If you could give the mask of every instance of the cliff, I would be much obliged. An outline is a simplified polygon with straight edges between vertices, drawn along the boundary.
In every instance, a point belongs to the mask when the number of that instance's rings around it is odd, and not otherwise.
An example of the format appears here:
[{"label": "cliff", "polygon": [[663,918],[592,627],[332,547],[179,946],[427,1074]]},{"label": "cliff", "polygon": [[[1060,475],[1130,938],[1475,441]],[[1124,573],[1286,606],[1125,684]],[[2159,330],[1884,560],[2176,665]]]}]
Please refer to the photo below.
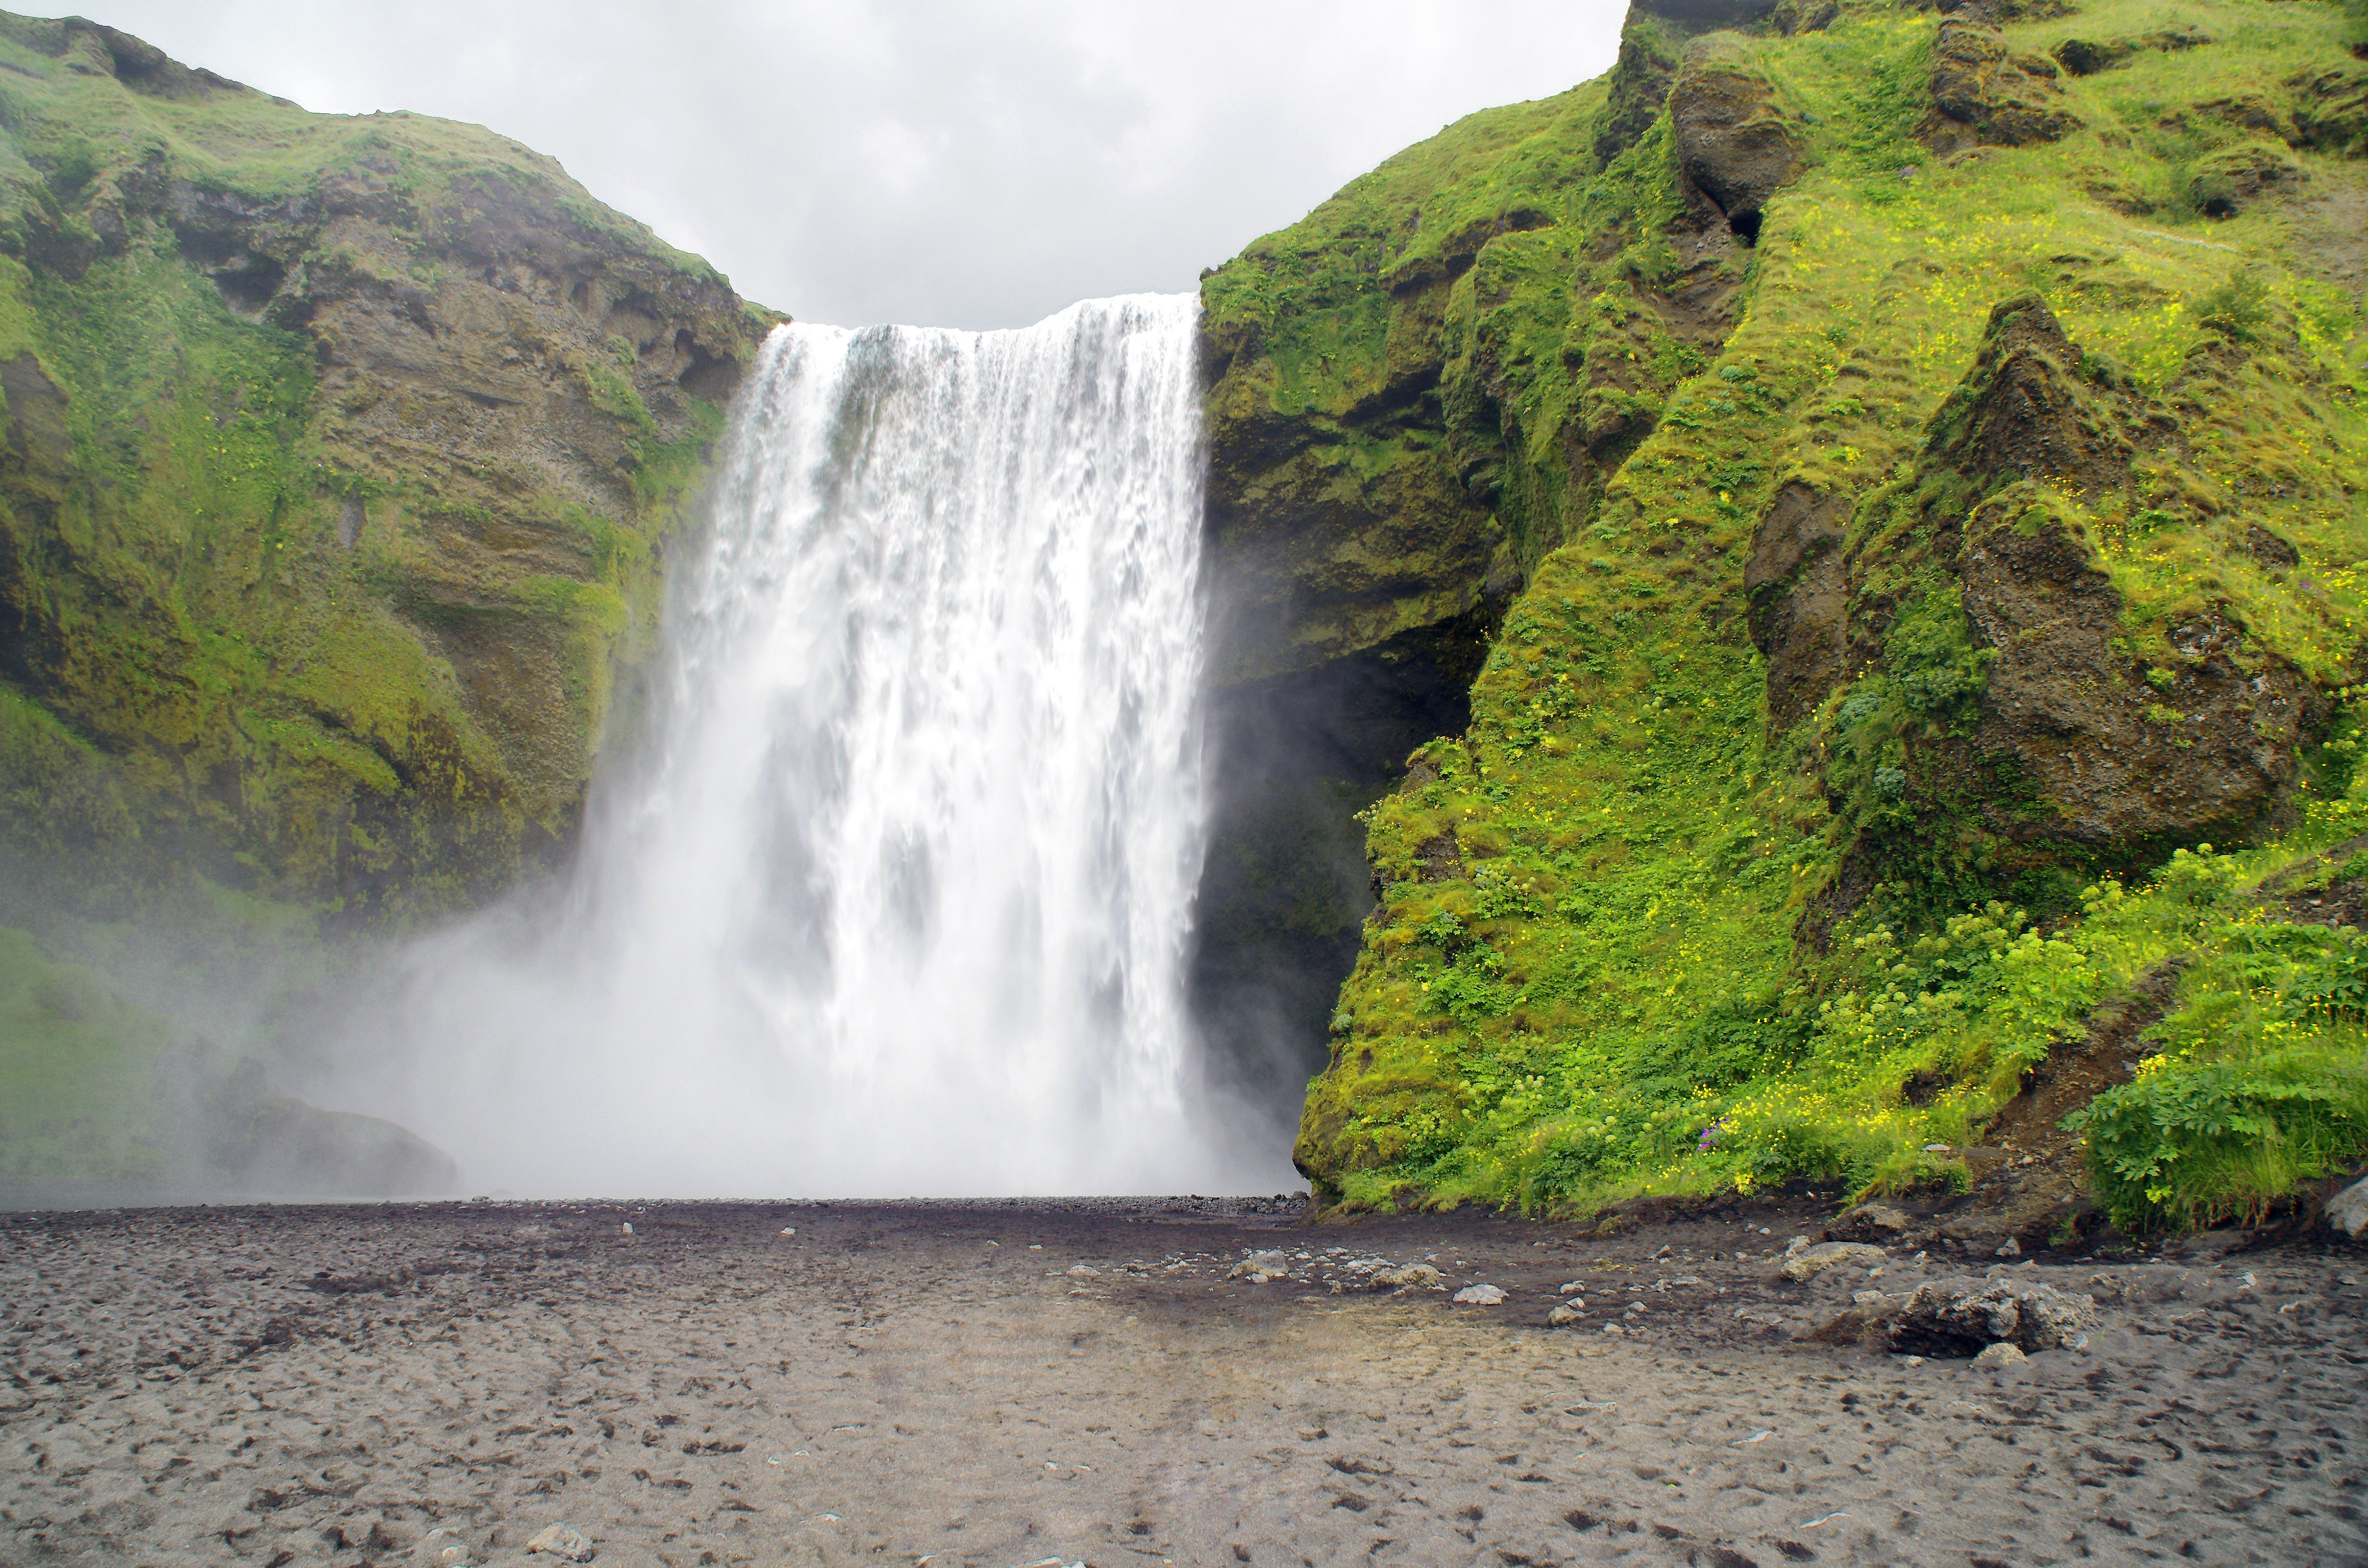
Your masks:
[{"label": "cliff", "polygon": [[664,542],[721,429],[723,407],[768,322],[709,267],[595,201],[552,161],[484,130],[405,114],[324,117],[192,67],[108,27],[0,16],[0,383],[8,414],[0,452],[0,835],[19,886],[108,915],[140,909],[169,874],[351,927],[404,920],[482,900],[569,840],[612,700],[612,673],[650,631]]},{"label": "cliff", "polygon": [[[1322,1192],[1362,1205],[1483,1200],[1564,1206],[1820,1176],[1868,1191],[1963,1185],[1997,1164],[1963,1155],[2042,1079],[2107,1036],[2118,998],[2152,994],[2160,1027],[2100,1069],[2088,1144],[2034,1132],[2032,1159],[2087,1161],[2088,1185],[2126,1225],[2244,1211],[2368,1148],[2359,1015],[2324,1002],[2356,943],[2283,890],[2346,887],[2368,457],[2362,286],[2368,274],[2368,32],[2355,6],[1994,1],[1938,11],[1877,0],[1726,6],[1656,1],[1632,11],[1611,77],[1555,99],[1474,115],[1208,277],[1213,544],[1244,620],[1229,644],[1241,679],[1478,627],[1486,642],[1463,722],[1420,749],[1363,822],[1375,894],[1302,1119],[1297,1158]],[[2061,1226],[2087,1201],[2061,1192],[2015,1222]],[[2243,971],[2259,994],[2228,1016],[2229,975]]]}]

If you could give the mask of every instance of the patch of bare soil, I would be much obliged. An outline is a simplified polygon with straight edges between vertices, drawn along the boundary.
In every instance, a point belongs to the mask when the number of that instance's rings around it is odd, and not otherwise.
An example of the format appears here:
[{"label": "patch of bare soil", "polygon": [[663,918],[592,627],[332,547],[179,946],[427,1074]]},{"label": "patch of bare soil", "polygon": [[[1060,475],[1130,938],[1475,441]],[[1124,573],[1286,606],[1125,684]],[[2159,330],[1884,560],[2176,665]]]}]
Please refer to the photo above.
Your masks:
[{"label": "patch of bare soil", "polygon": [[1776,1271],[1790,1241],[1816,1233],[1837,1194],[1776,1203],[1659,1206],[1613,1232],[1455,1213],[1311,1224],[1295,1203],[1162,1200],[1016,1204],[494,1204],[0,1215],[0,1560],[12,1564],[544,1564],[526,1543],[552,1524],[580,1531],[601,1568],[749,1563],[1239,1564],[1778,1563],[2362,1561],[2363,1304],[2359,1250],[2317,1245],[2027,1262],[1990,1272],[2095,1296],[2102,1319],[2083,1342],[2001,1370],[1819,1344],[1836,1320],[1964,1266],[1901,1244],[1792,1283]]}]

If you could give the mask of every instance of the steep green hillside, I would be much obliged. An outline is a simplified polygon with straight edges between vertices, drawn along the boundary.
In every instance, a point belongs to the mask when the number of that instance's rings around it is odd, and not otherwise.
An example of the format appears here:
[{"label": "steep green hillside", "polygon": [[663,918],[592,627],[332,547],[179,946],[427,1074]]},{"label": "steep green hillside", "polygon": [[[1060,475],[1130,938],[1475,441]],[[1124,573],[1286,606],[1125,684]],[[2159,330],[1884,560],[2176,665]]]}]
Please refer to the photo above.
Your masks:
[{"label": "steep green hillside", "polygon": [[[2021,1089],[2106,1038],[2100,1007],[2144,984],[2169,1014],[2089,1121],[2090,1181],[2128,1225],[2236,1212],[2368,1146],[2355,937],[2332,926],[2348,895],[2295,904],[2261,879],[2342,886],[2343,860],[2293,862],[2349,837],[2363,804],[2349,794],[2367,535],[2368,29],[2356,5],[2112,0],[1933,10],[1873,0],[1763,6],[1638,8],[1611,77],[1558,99],[1477,115],[1381,168],[1206,279],[1219,528],[1311,517],[1338,593],[1268,598],[1269,648],[1322,645],[1367,622],[1411,623],[1519,581],[1473,691],[1469,730],[1427,746],[1366,823],[1378,891],[1298,1142],[1301,1168],[1350,1202],[1565,1202],[1838,1174],[1860,1189],[1969,1179],[1959,1153]],[[1421,593],[1393,587],[1386,568],[1411,561]]]},{"label": "steep green hillside", "polygon": [[594,201],[552,161],[486,131],[404,114],[325,117],[179,63],[109,28],[0,17],[0,846],[14,882],[103,915],[138,911],[171,868],[211,890],[281,902],[347,925],[405,919],[481,899],[570,836],[608,710],[616,657],[648,630],[659,577],[658,551],[765,323],[708,267]]}]

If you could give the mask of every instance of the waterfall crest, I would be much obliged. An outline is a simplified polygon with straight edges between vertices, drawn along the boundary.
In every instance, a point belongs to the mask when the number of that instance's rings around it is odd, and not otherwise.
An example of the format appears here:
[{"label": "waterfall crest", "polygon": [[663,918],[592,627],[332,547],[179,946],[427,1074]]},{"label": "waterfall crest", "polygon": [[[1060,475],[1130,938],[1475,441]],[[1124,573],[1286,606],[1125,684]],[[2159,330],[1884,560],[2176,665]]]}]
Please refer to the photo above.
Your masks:
[{"label": "waterfall crest", "polygon": [[[684,565],[670,608],[653,745],[602,778],[562,928],[528,960],[485,964],[457,937],[419,962],[472,978],[409,988],[413,1032],[484,1043],[445,1052],[464,1087],[424,1100],[413,1123],[458,1154],[474,1179],[519,1190],[624,1190],[612,1161],[651,1166],[669,1190],[825,1196],[1225,1189],[1224,1165],[1192,1110],[1183,968],[1202,854],[1201,451],[1194,295],[1087,301],[1030,329],[990,333],[787,325],[773,332],[741,396],[700,557]],[[607,1141],[603,1158],[470,1103],[517,1106],[523,1096]]]}]

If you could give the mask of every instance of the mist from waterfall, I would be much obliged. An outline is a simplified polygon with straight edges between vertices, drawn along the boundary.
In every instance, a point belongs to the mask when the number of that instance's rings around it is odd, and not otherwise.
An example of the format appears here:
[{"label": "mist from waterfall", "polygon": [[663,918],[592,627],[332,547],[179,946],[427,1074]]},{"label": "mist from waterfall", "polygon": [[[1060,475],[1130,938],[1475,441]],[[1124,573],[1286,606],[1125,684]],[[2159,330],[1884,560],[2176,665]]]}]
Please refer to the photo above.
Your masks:
[{"label": "mist from waterfall", "polygon": [[1202,473],[1193,295],[1091,300],[1029,329],[992,333],[786,325],[771,334],[739,400],[704,541],[677,574],[648,744],[605,764],[563,908],[477,921],[413,948],[352,1084],[459,1158],[473,1190],[824,1196],[1266,1189],[1290,1179],[1280,1151],[1229,1149],[1197,1081],[1183,974],[1204,835],[1200,555]]}]

